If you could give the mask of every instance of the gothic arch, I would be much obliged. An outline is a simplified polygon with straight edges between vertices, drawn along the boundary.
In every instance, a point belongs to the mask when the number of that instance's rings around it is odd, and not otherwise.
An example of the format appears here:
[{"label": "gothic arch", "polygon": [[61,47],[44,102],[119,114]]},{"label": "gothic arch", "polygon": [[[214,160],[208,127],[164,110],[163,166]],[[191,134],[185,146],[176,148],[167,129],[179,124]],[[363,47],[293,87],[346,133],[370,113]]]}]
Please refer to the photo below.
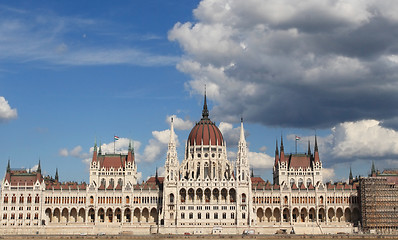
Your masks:
[{"label": "gothic arch", "polygon": [[271,208],[268,207],[265,211],[265,220],[268,222],[270,222],[272,217],[272,212]]},{"label": "gothic arch", "polygon": [[158,219],[157,215],[157,211],[156,208],[152,208],[150,212],[150,222],[157,223]]},{"label": "gothic arch", "polygon": [[335,218],[335,213],[334,208],[329,208],[328,211],[328,218],[330,222],[333,222]]},{"label": "gothic arch", "polygon": [[336,215],[337,221],[340,222],[342,221],[344,217],[343,216],[343,212],[342,208],[338,207],[340,208],[337,208]]},{"label": "gothic arch", "polygon": [[350,208],[347,207],[344,212],[344,216],[345,222],[351,222],[351,212]]},{"label": "gothic arch", "polygon": [[258,208],[257,211],[257,222],[260,223],[264,221],[264,213],[262,208]]},{"label": "gothic arch", "polygon": [[61,222],[63,223],[67,223],[69,220],[69,213],[67,208],[63,208],[62,210],[61,217]]},{"label": "gothic arch", "polygon": [[70,212],[70,218],[69,222],[73,223],[77,222],[77,212],[76,208],[72,208]]},{"label": "gothic arch", "polygon": [[126,208],[124,212],[124,221],[127,222],[131,222],[131,212],[130,208]]},{"label": "gothic arch", "polygon": [[148,208],[144,208],[142,211],[142,215],[144,223],[145,222],[149,222],[149,212]]},{"label": "gothic arch", "polygon": [[77,221],[81,223],[82,223],[86,221],[85,217],[86,219],[86,212],[84,208],[80,208],[78,214],[78,216]]},{"label": "gothic arch", "polygon": [[134,210],[133,217],[134,215],[133,222],[139,222],[137,223],[141,222],[141,215],[140,210],[139,208],[135,208]]}]

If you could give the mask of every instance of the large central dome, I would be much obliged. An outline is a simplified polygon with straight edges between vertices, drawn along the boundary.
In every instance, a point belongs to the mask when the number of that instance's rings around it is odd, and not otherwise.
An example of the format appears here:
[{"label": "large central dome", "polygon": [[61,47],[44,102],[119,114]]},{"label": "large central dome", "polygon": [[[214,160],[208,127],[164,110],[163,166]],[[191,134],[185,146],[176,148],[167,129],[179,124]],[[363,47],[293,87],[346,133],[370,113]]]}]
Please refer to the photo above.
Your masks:
[{"label": "large central dome", "polygon": [[202,114],[202,119],[198,122],[196,124],[191,131],[188,138],[188,145],[192,146],[195,145],[204,145],[223,146],[224,140],[221,132],[218,128],[209,118],[209,112],[207,108],[206,95],[205,93],[204,100],[204,104]]}]

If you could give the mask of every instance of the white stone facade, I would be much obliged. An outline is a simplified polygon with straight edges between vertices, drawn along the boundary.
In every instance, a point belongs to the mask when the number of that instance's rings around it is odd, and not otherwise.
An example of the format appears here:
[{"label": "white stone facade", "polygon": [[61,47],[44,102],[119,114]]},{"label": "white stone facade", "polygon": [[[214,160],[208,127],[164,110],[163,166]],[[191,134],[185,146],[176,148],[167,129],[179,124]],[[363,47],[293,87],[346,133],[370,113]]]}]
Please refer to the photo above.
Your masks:
[{"label": "white stone facade", "polygon": [[113,154],[103,154],[95,148],[90,168],[90,177],[89,184],[61,183],[57,179],[43,178],[40,168],[35,172],[18,171],[8,168],[1,189],[0,214],[1,218],[0,232],[5,234],[12,233],[79,233],[95,234],[101,232],[112,234],[124,233],[133,234],[163,233],[182,234],[186,232],[203,234],[220,233],[241,234],[244,230],[253,229],[257,233],[273,234],[280,229],[285,229],[299,233],[317,234],[339,232],[352,232],[359,219],[359,203],[355,184],[326,184],[322,182],[322,166],[316,146],[314,153],[285,155],[282,140],[280,152],[277,147],[273,179],[275,183],[266,182],[260,178],[251,176],[242,121],[236,161],[232,162],[227,159],[226,144],[219,129],[209,120],[206,103],[201,120],[192,130],[185,147],[185,158],[180,162],[177,158],[177,151],[172,122],[170,139],[165,164],[165,177],[156,176],[141,184],[137,184],[137,168],[134,158],[134,150],[130,147],[127,155]]}]

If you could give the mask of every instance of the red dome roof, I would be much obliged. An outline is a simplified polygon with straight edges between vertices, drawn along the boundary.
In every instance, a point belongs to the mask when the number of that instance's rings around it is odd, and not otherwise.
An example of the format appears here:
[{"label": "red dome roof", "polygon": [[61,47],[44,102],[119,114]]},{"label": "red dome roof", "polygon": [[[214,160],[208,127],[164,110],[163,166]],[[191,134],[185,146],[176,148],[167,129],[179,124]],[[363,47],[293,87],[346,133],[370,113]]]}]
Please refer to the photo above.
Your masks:
[{"label": "red dome roof", "polygon": [[196,145],[202,145],[202,141],[203,141],[203,145],[213,145],[222,146],[223,144],[223,137],[221,132],[218,128],[209,118],[209,112],[207,108],[206,95],[205,93],[204,100],[204,104],[202,114],[202,119],[197,123],[196,124],[191,131],[188,138],[188,144],[192,146],[196,143]]},{"label": "red dome roof", "polygon": [[196,145],[201,145],[203,140],[203,145],[213,145],[222,146],[223,144],[223,137],[221,132],[215,124],[209,119],[201,119],[193,128],[190,133],[188,139],[188,144],[193,145],[196,143]]}]

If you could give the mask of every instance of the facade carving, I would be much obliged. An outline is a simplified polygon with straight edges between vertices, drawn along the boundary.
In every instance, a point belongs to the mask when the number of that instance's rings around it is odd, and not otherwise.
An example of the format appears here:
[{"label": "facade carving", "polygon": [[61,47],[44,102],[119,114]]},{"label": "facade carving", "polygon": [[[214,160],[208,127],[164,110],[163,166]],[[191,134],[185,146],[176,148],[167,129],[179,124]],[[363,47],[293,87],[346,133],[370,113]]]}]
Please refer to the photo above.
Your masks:
[{"label": "facade carving", "polygon": [[178,158],[173,124],[171,120],[170,137],[164,168],[166,173],[164,177],[155,176],[142,183],[137,183],[137,167],[134,156],[134,149],[130,146],[127,154],[103,154],[95,144],[92,160],[90,164],[90,183],[59,182],[58,178],[42,177],[40,163],[37,171],[12,170],[9,163],[1,188],[1,224],[0,231],[4,233],[21,233],[35,229],[41,233],[62,233],[67,230],[71,233],[96,233],[100,232],[119,233],[127,232],[140,234],[159,233],[169,234],[186,233],[226,233],[239,234],[248,229],[252,229],[259,233],[274,233],[281,228],[298,233],[312,233],[316,234],[340,232],[352,232],[360,219],[357,184],[332,183],[322,183],[322,163],[319,156],[316,138],[313,154],[309,146],[306,154],[285,154],[282,138],[280,148],[276,147],[272,183],[250,175],[250,168],[247,145],[242,120],[236,160],[228,160],[226,143],[218,127],[210,120],[205,97],[201,120],[194,126],[189,135],[185,147],[184,159],[180,162]]}]

